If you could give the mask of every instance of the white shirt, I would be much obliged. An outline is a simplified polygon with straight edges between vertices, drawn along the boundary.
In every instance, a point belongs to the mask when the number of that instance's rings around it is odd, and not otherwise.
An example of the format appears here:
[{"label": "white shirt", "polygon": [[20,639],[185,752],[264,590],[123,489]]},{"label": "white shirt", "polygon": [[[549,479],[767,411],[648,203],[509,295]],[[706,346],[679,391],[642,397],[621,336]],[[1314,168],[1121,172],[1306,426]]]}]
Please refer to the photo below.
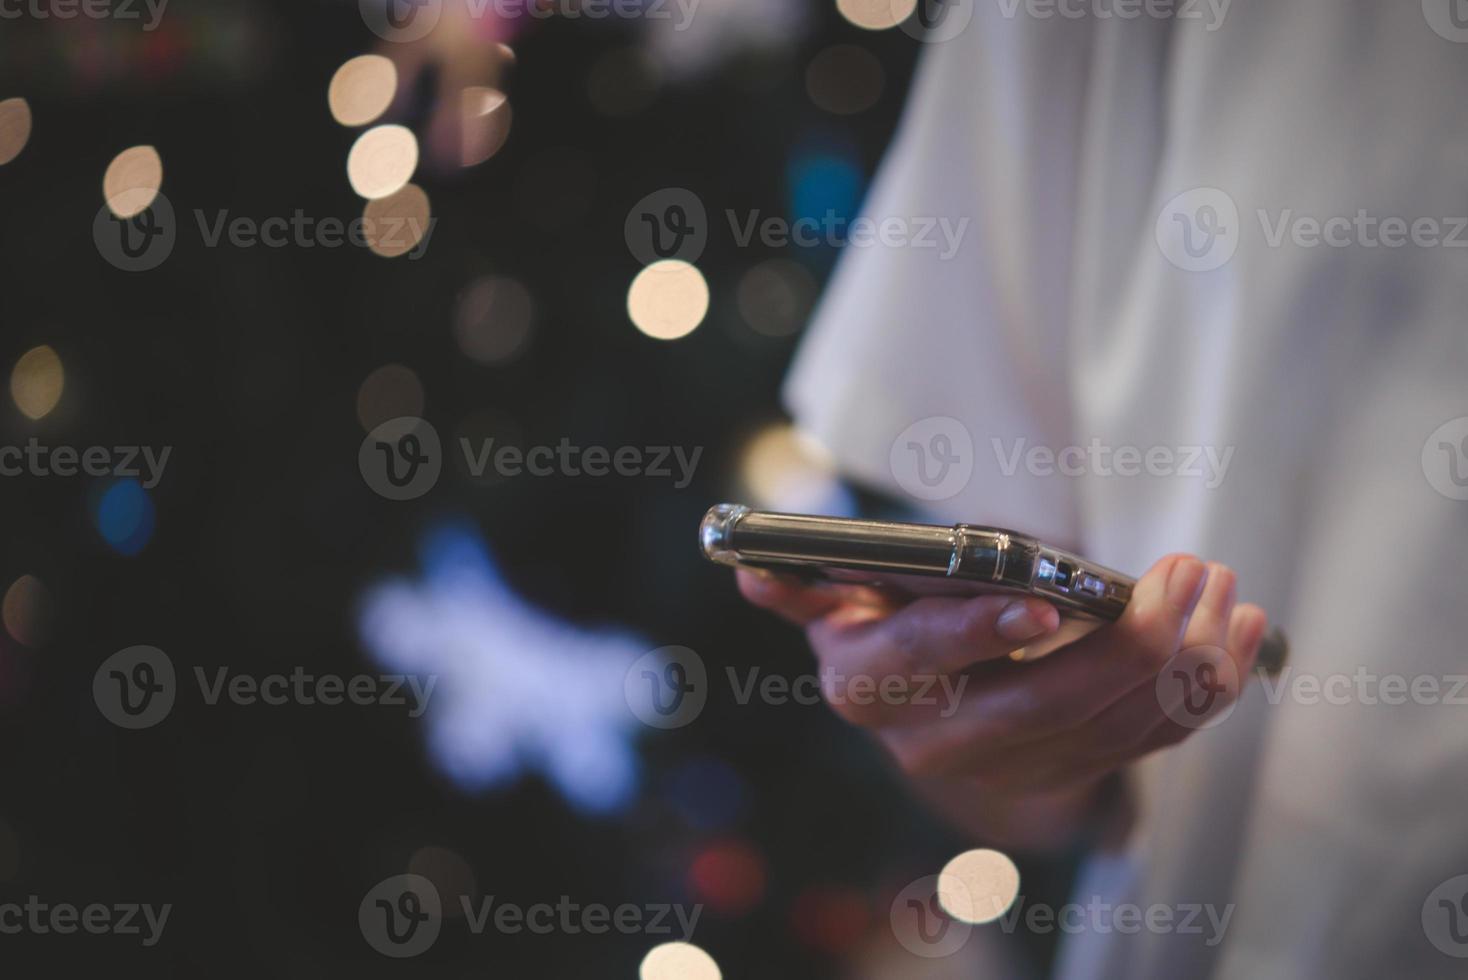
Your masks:
[{"label": "white shirt", "polygon": [[[1468,690],[1452,690],[1468,668],[1468,502],[1468,443],[1468,172],[1468,43],[1455,43],[1446,1],[1234,0],[1223,19],[1108,18],[1071,3],[1084,17],[1004,16],[1012,3],[983,0],[966,31],[927,50],[906,117],[863,209],[872,220],[968,219],[959,247],[848,246],[788,381],[787,398],[800,426],[826,445],[852,479],[912,498],[936,519],[1005,525],[1040,534],[1135,575],[1167,551],[1189,550],[1237,569],[1242,600],[1260,602],[1292,637],[1291,668],[1274,694],[1256,681],[1226,721],[1135,767],[1144,809],[1124,855],[1099,857],[1083,877],[1075,901],[1168,905],[1176,922],[1193,905],[1229,913],[1222,940],[1165,928],[1121,934],[1105,916],[1065,942],[1058,973],[1065,978],[1331,978],[1468,975],[1468,938],[1458,943],[1433,890],[1468,869]],[[937,492],[915,480],[918,451],[969,454]],[[1414,702],[1371,677],[1438,682]],[[1066,473],[1049,470],[1034,447],[1065,453]],[[1137,476],[1121,448],[1155,453]]]}]

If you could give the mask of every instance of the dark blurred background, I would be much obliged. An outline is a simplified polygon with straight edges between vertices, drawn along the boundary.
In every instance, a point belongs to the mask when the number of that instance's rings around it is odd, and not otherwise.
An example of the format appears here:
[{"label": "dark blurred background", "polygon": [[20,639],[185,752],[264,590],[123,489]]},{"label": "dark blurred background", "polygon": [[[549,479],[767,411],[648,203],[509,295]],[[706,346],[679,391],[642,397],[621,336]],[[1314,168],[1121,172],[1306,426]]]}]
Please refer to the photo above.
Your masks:
[{"label": "dark blurred background", "polygon": [[[362,976],[633,977],[658,935],[473,935],[456,914],[459,894],[519,903],[702,903],[695,939],[730,977],[969,976],[976,950],[933,962],[904,951],[887,920],[894,895],[966,846],[923,812],[867,742],[819,705],[740,703],[724,678],[727,665],[793,677],[812,668],[799,633],[741,604],[728,572],[702,562],[693,535],[703,510],[724,498],[804,509],[861,507],[780,415],[779,381],[838,249],[737,243],[725,217],[852,215],[894,128],[921,44],[903,30],[862,30],[830,0],[703,0],[686,32],[640,17],[522,19],[496,23],[447,45],[393,45],[373,35],[355,3],[173,1],[152,31],[135,21],[12,17],[0,22],[0,99],[25,98],[34,122],[23,151],[0,169],[0,362],[11,386],[0,412],[0,445],[172,447],[161,480],[26,474],[3,477],[5,630],[0,636],[0,902],[172,903],[166,932],[151,949],[124,935],[0,935],[0,956],[23,976],[90,966],[121,975],[312,976],[340,968]],[[420,258],[385,258],[361,247],[208,247],[193,214],[352,220],[363,213],[344,166],[358,131],[333,121],[327,84],[347,59],[376,51],[399,61],[399,94],[381,120],[415,130],[423,153],[412,181],[427,194],[437,224]],[[628,289],[642,267],[624,233],[630,209],[664,187],[691,190],[708,210],[708,245],[694,263],[709,287],[708,313],[680,340],[653,339],[628,319]],[[155,146],[178,227],[175,248],[155,269],[129,273],[110,264],[94,237],[108,164],[129,146]],[[384,705],[206,703],[193,673],[380,675],[408,666],[440,677],[426,715]],[[460,437],[506,444],[701,449],[691,484],[648,476],[475,477],[454,448]],[[411,962],[379,956],[358,930],[358,903],[379,880],[411,871],[434,880],[447,910],[439,941]],[[628,659],[671,644],[697,651],[710,675],[708,707],[690,725],[664,732],[638,723],[620,686]],[[398,415],[422,416],[441,436],[446,462],[433,489],[409,501],[385,500],[359,472],[358,451],[369,428]],[[112,725],[93,700],[93,675],[111,654],[142,643],[165,651],[178,673],[178,702],[163,722],[135,732]],[[489,139],[509,138],[483,163],[454,159],[452,109],[464,80],[508,94]],[[1059,869],[1027,869],[1031,889]]]}]

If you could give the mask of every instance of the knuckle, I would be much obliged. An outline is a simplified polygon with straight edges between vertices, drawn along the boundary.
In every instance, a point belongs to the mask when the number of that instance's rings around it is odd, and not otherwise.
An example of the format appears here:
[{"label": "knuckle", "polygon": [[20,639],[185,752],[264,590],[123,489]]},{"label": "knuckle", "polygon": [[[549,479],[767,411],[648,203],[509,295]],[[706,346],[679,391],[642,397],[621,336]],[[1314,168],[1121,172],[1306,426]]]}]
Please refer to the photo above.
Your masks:
[{"label": "knuckle", "polygon": [[857,694],[853,691],[849,680],[831,671],[822,670],[821,692],[824,702],[837,717],[853,726],[867,728],[876,727],[885,715],[881,705],[874,700]]}]

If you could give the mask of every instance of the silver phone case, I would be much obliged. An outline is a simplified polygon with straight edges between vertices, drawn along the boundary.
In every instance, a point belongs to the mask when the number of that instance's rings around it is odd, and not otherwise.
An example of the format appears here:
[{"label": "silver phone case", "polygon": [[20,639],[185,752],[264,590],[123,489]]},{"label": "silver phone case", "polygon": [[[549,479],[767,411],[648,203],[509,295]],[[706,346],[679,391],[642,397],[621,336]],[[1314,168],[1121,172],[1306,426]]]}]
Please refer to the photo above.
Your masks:
[{"label": "silver phone case", "polygon": [[[1043,642],[1020,651],[1015,659],[1035,659],[1121,616],[1136,581],[1129,576],[1023,534],[1001,528],[964,524],[942,526],[767,512],[736,504],[720,504],[708,510],[701,523],[698,538],[706,558],[730,566],[784,570],[839,583],[866,585],[911,596],[997,592],[1034,595],[1048,600],[1062,612],[1062,628]],[[1282,666],[1287,648],[1282,634],[1275,632],[1265,638],[1259,657],[1260,667],[1272,672]]]}]

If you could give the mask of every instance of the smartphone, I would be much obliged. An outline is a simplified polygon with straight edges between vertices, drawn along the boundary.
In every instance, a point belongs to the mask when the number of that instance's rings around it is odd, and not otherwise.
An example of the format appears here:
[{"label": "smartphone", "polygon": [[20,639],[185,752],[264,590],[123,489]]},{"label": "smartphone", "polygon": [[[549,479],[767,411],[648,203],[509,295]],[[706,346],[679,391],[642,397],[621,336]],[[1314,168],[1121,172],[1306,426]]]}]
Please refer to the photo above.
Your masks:
[{"label": "smartphone", "polygon": [[[1035,659],[1121,617],[1136,581],[1127,575],[1027,535],[1001,528],[964,524],[945,526],[766,512],[735,504],[718,504],[709,510],[700,524],[699,539],[703,553],[709,560],[731,566],[777,570],[839,584],[867,586],[905,597],[999,593],[1033,595],[1053,603],[1062,615],[1061,629],[1039,643],[1016,652],[1014,659]],[[1287,641],[1276,629],[1264,638],[1257,661],[1261,670],[1276,674],[1286,661]]]}]

